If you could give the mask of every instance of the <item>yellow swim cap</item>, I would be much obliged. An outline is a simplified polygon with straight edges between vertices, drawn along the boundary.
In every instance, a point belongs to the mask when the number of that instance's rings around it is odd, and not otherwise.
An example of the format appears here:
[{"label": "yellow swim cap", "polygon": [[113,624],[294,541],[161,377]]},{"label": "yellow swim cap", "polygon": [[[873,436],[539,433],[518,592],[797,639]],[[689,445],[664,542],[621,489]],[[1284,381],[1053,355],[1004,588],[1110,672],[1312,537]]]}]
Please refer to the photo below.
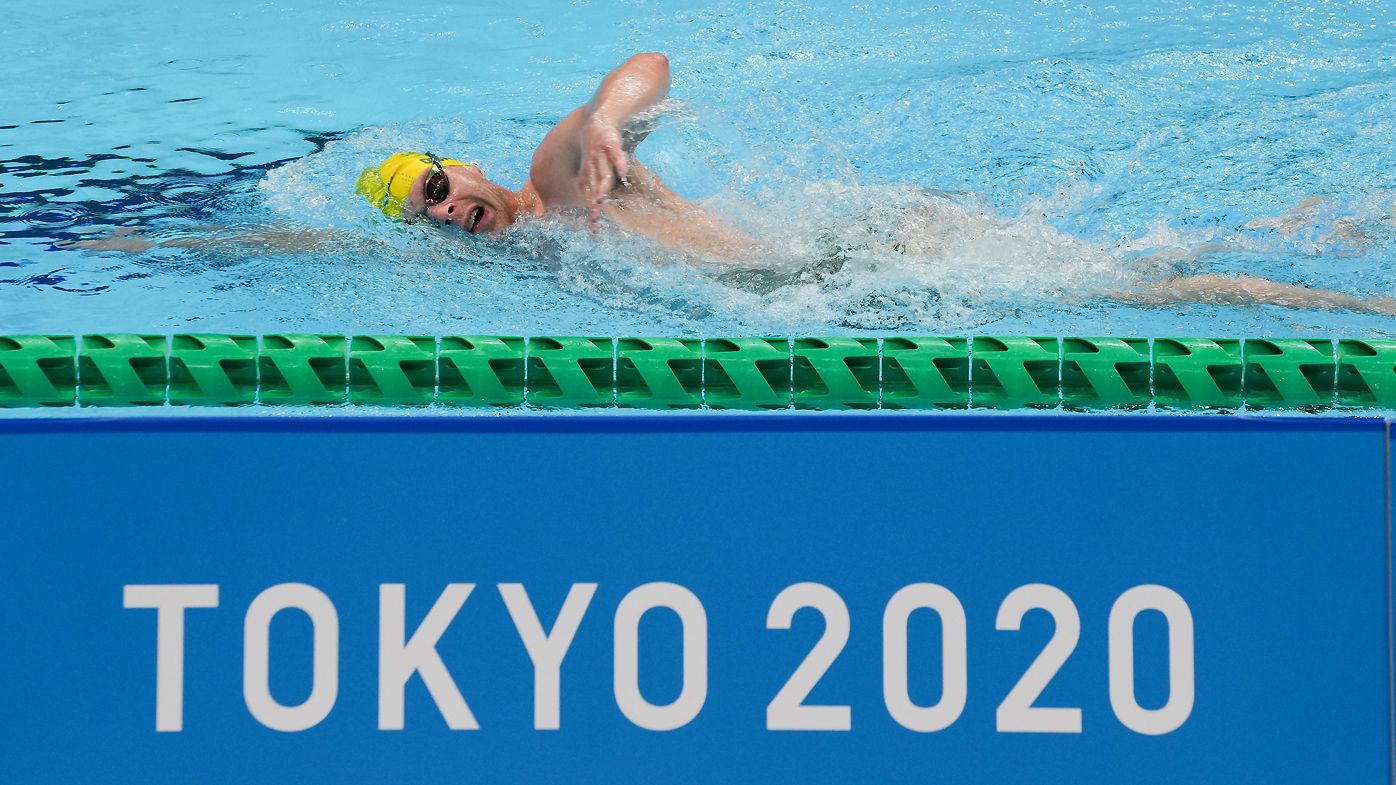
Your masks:
[{"label": "yellow swim cap", "polygon": [[[369,202],[391,218],[400,218],[402,207],[414,183],[421,173],[432,166],[432,158],[429,154],[416,152],[399,152],[390,155],[379,167],[366,167],[358,177],[356,183],[356,192],[365,196]],[[473,166],[476,164],[450,159],[437,159],[444,166]]]}]

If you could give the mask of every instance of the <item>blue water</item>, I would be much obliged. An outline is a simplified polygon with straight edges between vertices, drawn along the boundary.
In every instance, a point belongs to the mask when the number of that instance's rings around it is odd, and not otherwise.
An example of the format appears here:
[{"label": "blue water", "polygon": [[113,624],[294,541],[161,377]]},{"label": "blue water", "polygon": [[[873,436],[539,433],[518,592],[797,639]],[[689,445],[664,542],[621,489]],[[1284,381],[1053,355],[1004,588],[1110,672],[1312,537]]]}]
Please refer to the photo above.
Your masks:
[{"label": "blue water", "polygon": [[[1360,295],[1396,292],[1396,6],[1387,1],[1086,3],[1006,1],[925,7],[816,2],[682,4],[649,2],[377,3],[205,2],[116,6],[62,1],[7,7],[10,46],[0,113],[0,332],[150,330],[555,334],[894,333],[1375,336],[1396,334],[1392,316],[1271,306],[1131,305],[1109,296],[1174,273],[1244,273]],[[355,174],[393,150],[422,148],[482,162],[486,174],[513,188],[522,183],[533,148],[555,121],[588,98],[600,77],[634,51],[664,51],[673,65],[672,103],[639,156],[684,195],[751,232],[771,251],[764,270],[731,274],[610,230],[592,235],[542,221],[490,242],[388,222],[352,193]],[[116,232],[176,244],[135,253],[62,247]],[[1313,197],[1325,199],[1287,231],[1246,225]],[[1198,256],[1192,250],[1210,242],[1225,250]],[[310,231],[319,244],[287,248]]]}]

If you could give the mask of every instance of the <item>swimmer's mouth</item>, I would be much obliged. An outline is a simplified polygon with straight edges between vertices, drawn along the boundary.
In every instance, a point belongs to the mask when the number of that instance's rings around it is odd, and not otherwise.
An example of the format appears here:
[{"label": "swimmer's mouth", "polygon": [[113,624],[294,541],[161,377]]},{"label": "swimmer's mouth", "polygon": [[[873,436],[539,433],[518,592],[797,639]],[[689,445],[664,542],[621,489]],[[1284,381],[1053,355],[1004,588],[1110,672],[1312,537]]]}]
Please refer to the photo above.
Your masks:
[{"label": "swimmer's mouth", "polygon": [[486,213],[484,206],[477,206],[472,210],[466,225],[467,232],[475,233],[479,225],[483,222]]}]

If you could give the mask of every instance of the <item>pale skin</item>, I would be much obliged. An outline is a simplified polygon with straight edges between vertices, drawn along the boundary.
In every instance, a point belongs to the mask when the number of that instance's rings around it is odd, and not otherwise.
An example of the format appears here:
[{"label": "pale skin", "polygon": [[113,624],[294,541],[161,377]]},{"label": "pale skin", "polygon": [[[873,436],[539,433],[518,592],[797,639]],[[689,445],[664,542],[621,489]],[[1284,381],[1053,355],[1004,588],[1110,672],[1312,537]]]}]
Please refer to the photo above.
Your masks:
[{"label": "pale skin", "polygon": [[670,82],[669,60],[660,53],[636,54],[605,77],[592,99],[566,116],[545,137],[533,155],[528,180],[516,191],[492,183],[474,166],[445,166],[451,186],[446,201],[426,207],[421,191],[430,171],[423,172],[413,185],[402,211],[407,217],[422,215],[441,224],[458,226],[473,233],[501,231],[523,215],[541,216],[570,208],[586,210],[588,225],[595,231],[603,218],[625,230],[650,237],[668,247],[733,262],[756,254],[760,249],[753,239],[677,195],[662,180],[632,157],[644,133],[625,133],[628,123],[666,97]]},{"label": "pale skin", "polygon": [[[432,220],[478,231],[501,231],[524,214],[540,216],[562,208],[587,208],[590,228],[597,229],[602,217],[628,231],[648,236],[665,246],[725,262],[748,263],[760,257],[761,248],[755,240],[677,195],[632,156],[643,136],[626,137],[622,131],[634,116],[650,109],[667,95],[670,79],[668,59],[658,52],[635,55],[605,77],[592,99],[566,116],[544,139],[533,156],[529,178],[517,192],[489,182],[475,166],[446,167],[452,185],[448,199],[423,211]],[[1253,276],[1208,275],[1174,276],[1148,283],[1139,291],[1111,293],[1111,298],[1143,304],[1194,302],[1224,305],[1266,304],[1290,307],[1364,311],[1396,315],[1396,300],[1386,297],[1366,298],[1281,283]],[[423,213],[422,186],[429,173],[425,171],[414,184],[403,213],[410,215]],[[1299,206],[1299,218],[1288,215],[1275,219],[1288,228],[1316,203],[1310,199]],[[471,227],[472,212],[483,206],[483,217]]]},{"label": "pale skin", "polygon": [[[449,192],[442,202],[426,205],[421,190],[431,170],[424,171],[413,184],[402,210],[406,219],[420,218],[473,233],[500,233],[524,216],[584,215],[586,225],[594,232],[605,222],[679,252],[715,262],[750,267],[760,266],[763,251],[758,241],[677,194],[633,155],[647,133],[631,124],[667,96],[670,83],[669,59],[658,52],[634,55],[608,74],[588,102],[569,113],[545,136],[532,157],[529,176],[517,191],[489,181],[477,166],[446,166]],[[1111,299],[1142,304],[1193,302],[1226,305],[1266,305],[1360,311],[1396,315],[1396,298],[1362,297],[1277,282],[1257,277],[1209,275],[1172,276],[1144,284],[1134,291],[1109,293]],[[154,245],[138,235],[127,234],[74,243],[73,247],[140,252]],[[1288,232],[1305,220],[1316,202],[1310,199],[1283,216],[1252,223]],[[252,237],[248,245],[274,245],[283,250],[295,250],[278,241]],[[316,236],[296,247],[313,247],[327,238]],[[175,239],[161,244],[187,244]]]}]

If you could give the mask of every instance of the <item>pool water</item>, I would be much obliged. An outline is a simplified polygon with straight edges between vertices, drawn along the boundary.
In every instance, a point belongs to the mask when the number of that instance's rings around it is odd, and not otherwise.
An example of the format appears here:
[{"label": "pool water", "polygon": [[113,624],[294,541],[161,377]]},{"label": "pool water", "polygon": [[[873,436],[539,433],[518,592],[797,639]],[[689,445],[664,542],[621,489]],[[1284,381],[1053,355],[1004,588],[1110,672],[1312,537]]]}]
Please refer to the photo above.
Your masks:
[{"label": "pool water", "polygon": [[[866,333],[1385,336],[1396,333],[1396,317],[1265,306],[1129,305],[1127,294],[1166,274],[1246,273],[1364,296],[1396,291],[1396,6],[1387,1],[1078,3],[1014,0],[946,5],[810,2],[681,4],[652,2],[374,3],[236,2],[119,6],[58,1],[7,8],[12,42],[0,112],[0,332],[159,331],[667,335]],[[544,220],[488,241],[388,222],[352,192],[356,173],[396,149],[425,149],[481,162],[487,175],[514,188],[523,182],[532,150],[554,122],[587,99],[605,72],[638,51],[664,51],[673,65],[672,101],[638,155],[680,192],[754,234],[770,252],[757,270],[736,270],[674,255],[612,229],[594,235]],[[164,244],[139,252],[68,247],[115,233]],[[1296,220],[1263,223],[1316,196],[1322,198]]]}]

